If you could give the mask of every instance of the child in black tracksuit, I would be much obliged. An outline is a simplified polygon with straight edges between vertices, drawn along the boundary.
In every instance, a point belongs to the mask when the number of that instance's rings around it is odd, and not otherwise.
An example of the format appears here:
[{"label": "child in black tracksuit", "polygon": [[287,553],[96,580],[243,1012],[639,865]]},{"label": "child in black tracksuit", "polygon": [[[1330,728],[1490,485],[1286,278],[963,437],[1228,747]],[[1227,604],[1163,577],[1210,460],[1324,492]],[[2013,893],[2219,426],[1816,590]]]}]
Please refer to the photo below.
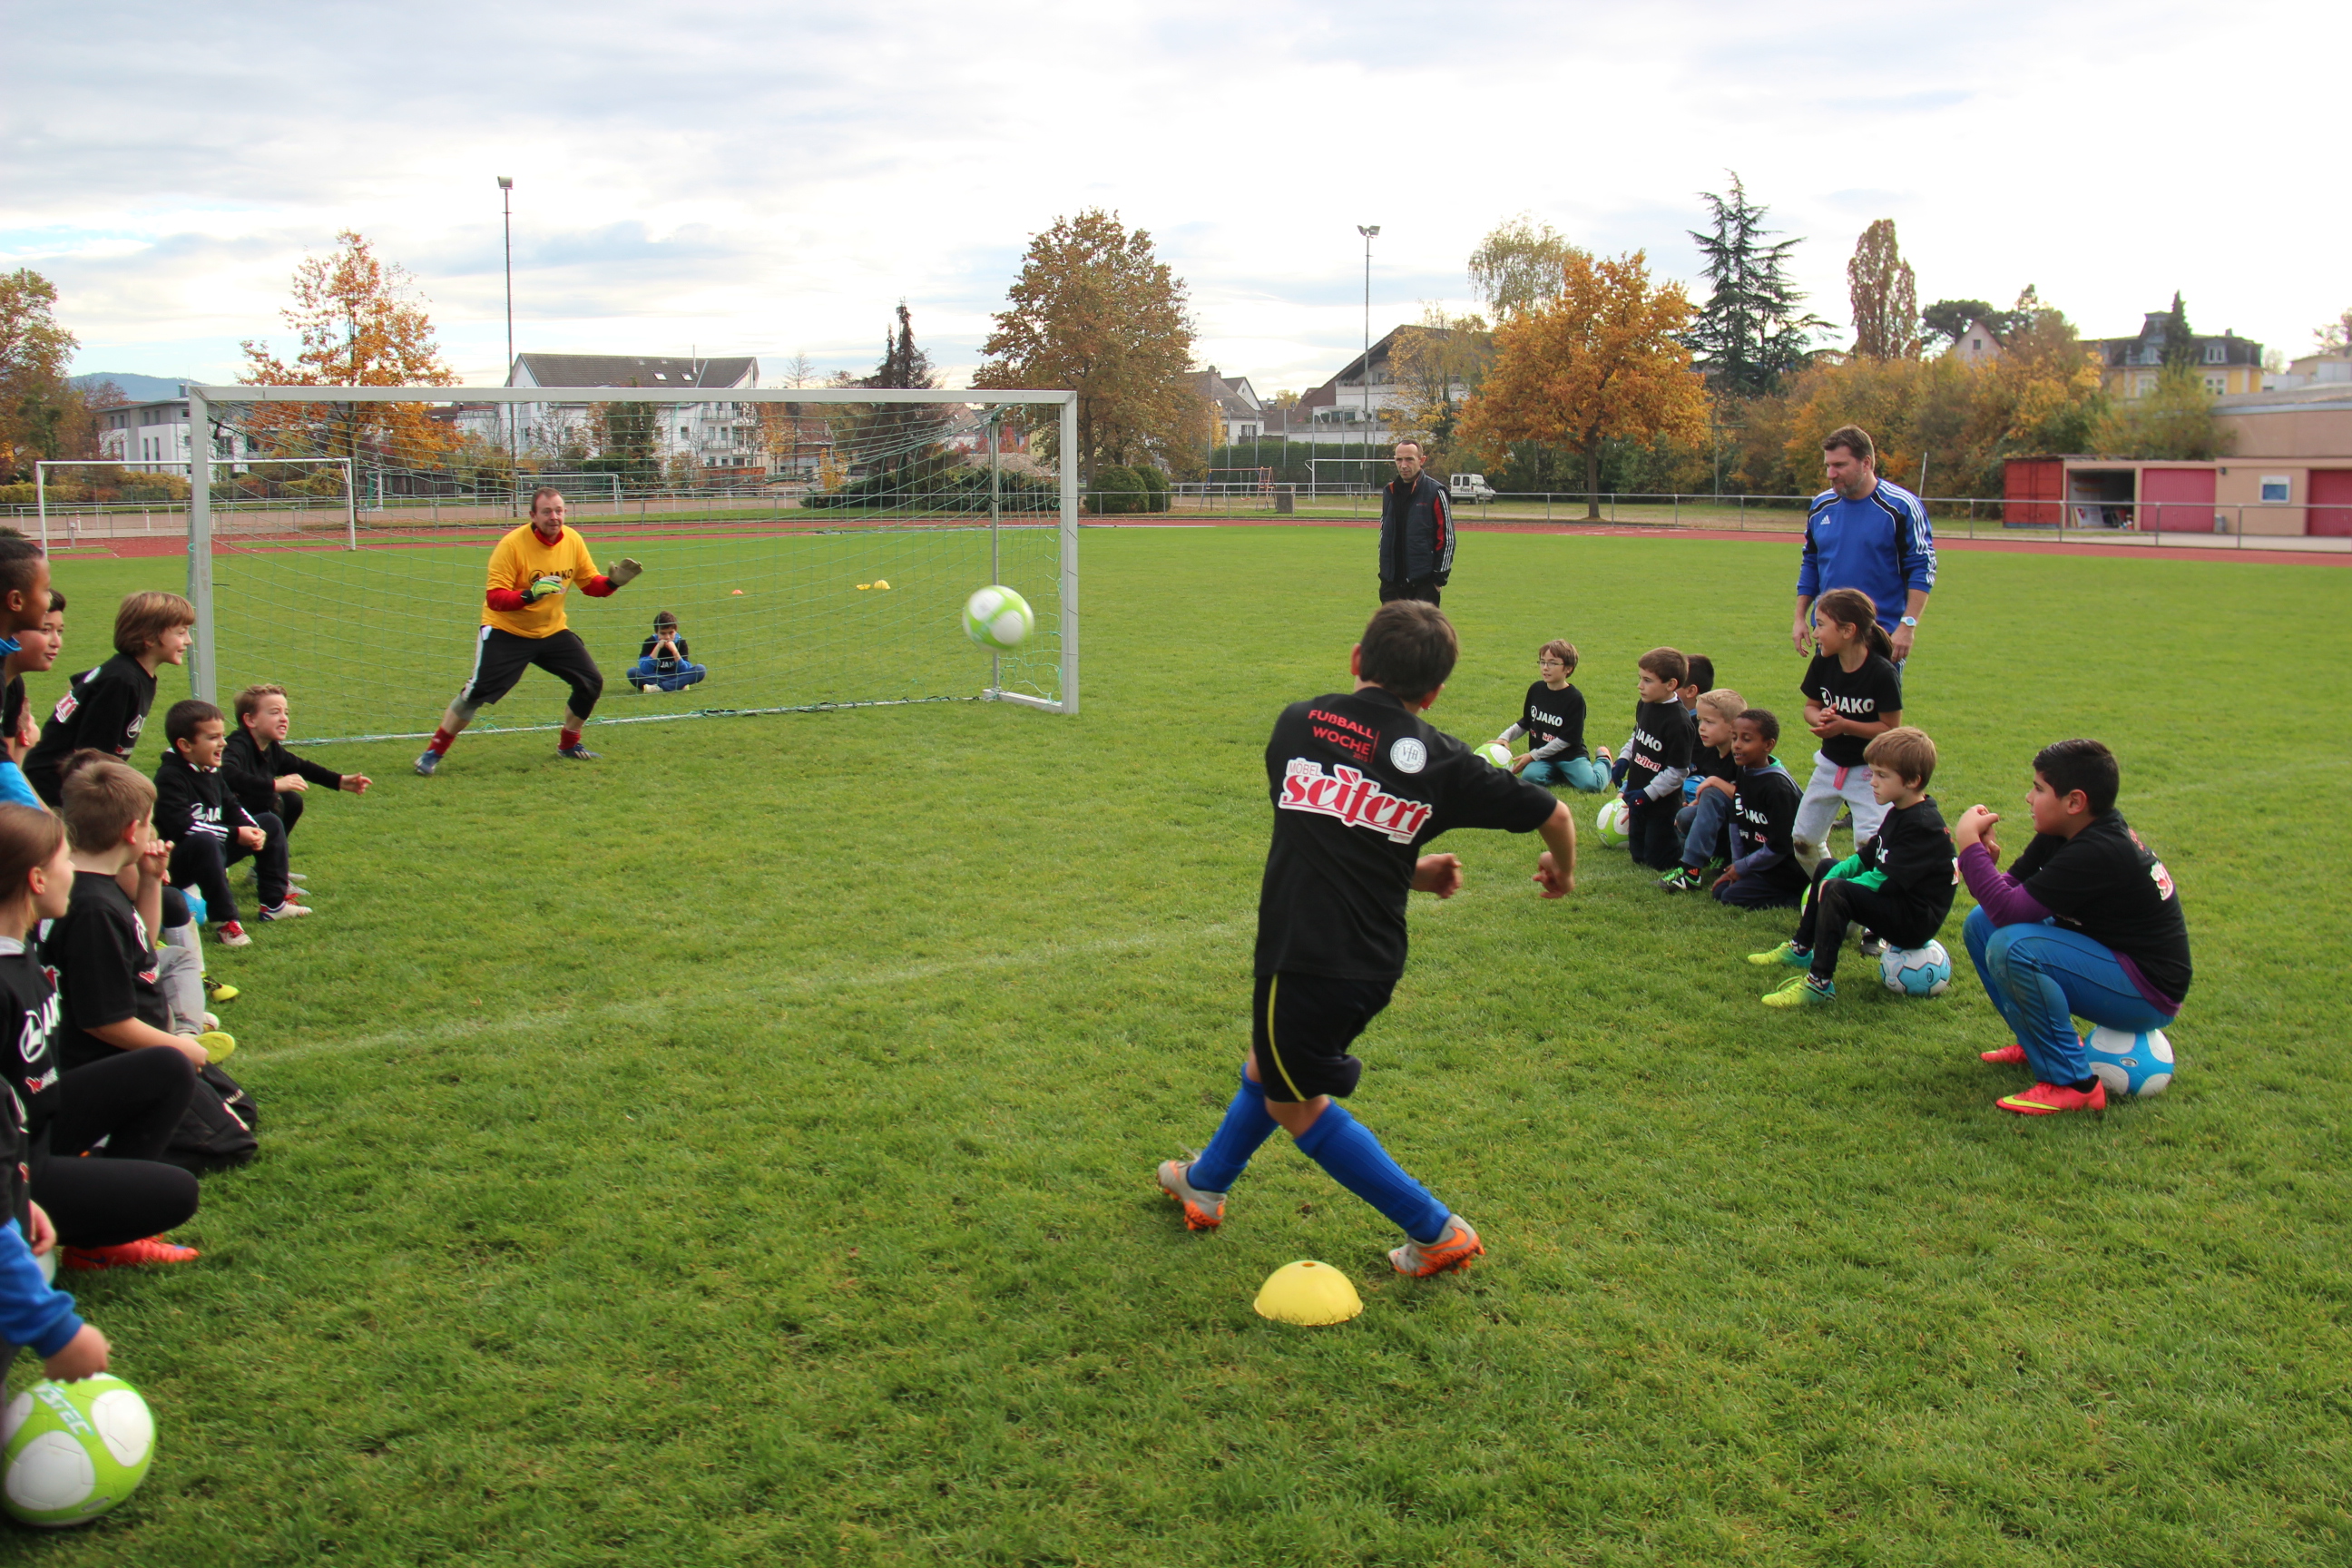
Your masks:
[{"label": "child in black tracksuit", "polygon": [[[341,774],[289,752],[283,743],[289,726],[289,699],[283,686],[261,683],[241,690],[233,701],[236,724],[224,752],[220,768],[236,800],[257,822],[265,815],[276,816],[290,846],[290,836],[304,812],[306,788],[312,784],[330,790],[363,795],[373,781],[364,774]],[[289,871],[289,881],[304,879]]]},{"label": "child in black tracksuit", "polygon": [[1885,731],[1869,742],[1865,755],[1877,804],[1885,808],[1876,833],[1863,841],[1854,855],[1832,865],[1825,858],[1814,875],[1795,939],[1767,953],[1751,955],[1752,963],[1804,966],[1808,973],[1790,979],[1763,998],[1769,1006],[1795,1006],[1835,998],[1834,973],[1848,925],[1856,923],[1898,950],[1920,949],[1936,937],[1953,904],[1958,876],[1953,841],[1935,801],[1924,793],[1937,765],[1934,743],[1921,730],[1906,726]]},{"label": "child in black tracksuit", "polygon": [[1733,861],[1710,887],[1717,901],[1738,908],[1796,907],[1806,886],[1805,871],[1793,858],[1792,830],[1801,793],[1771,751],[1780,735],[1779,721],[1769,710],[1748,708],[1734,720],[1733,757],[1739,765],[1731,816]]},{"label": "child in black tracksuit", "polygon": [[1684,655],[1670,647],[1653,648],[1638,660],[1638,702],[1633,732],[1625,755],[1627,766],[1622,784],[1631,856],[1635,865],[1664,870],[1677,864],[1680,847],[1674,822],[1682,803],[1682,782],[1689,768],[1696,728],[1678,694],[1688,668]]},{"label": "child in black tracksuit", "polygon": [[173,845],[170,866],[173,880],[197,886],[224,942],[234,947],[247,943],[226,868],[249,854],[256,856],[260,921],[270,921],[310,913],[309,908],[289,900],[288,855],[283,826],[274,814],[253,815],[235,799],[219,764],[226,747],[226,721],[219,709],[208,702],[192,699],[174,704],[165,716],[167,751],[153,774],[157,795],[154,819],[156,835]]}]

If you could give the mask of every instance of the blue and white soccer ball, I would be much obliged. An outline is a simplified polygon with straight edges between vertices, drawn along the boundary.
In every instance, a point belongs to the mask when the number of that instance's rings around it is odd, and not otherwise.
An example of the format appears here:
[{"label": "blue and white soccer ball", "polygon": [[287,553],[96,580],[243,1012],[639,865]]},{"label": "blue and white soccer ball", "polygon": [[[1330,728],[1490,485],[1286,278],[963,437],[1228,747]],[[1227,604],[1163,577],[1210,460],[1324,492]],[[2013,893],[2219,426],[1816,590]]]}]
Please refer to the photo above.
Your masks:
[{"label": "blue and white soccer ball", "polygon": [[1507,747],[1498,742],[1489,742],[1475,748],[1475,754],[1496,767],[1507,769],[1511,761],[1511,754]]},{"label": "blue and white soccer ball", "polygon": [[1899,994],[1918,997],[1942,995],[1949,987],[1953,974],[1953,963],[1940,942],[1932,940],[1921,948],[1906,950],[1888,946],[1880,956],[1881,979],[1888,990]]},{"label": "blue and white soccer ball", "polygon": [[1018,647],[1035,627],[1032,608],[1018,592],[1002,585],[990,585],[975,591],[966,602],[962,620],[965,632],[975,643],[995,651],[1011,651]]},{"label": "blue and white soccer ball", "polygon": [[2092,1072],[2103,1081],[2109,1095],[2142,1098],[2158,1095],[2170,1084],[2176,1069],[2174,1051],[2168,1038],[2159,1029],[2137,1032],[2098,1026],[2084,1038]]}]

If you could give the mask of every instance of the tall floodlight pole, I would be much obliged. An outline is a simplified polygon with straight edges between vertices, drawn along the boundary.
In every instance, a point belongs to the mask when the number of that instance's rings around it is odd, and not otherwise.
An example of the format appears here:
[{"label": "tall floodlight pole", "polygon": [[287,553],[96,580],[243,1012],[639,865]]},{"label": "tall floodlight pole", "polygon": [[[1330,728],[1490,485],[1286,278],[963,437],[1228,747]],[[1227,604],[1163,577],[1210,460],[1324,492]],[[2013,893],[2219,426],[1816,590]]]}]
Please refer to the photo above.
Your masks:
[{"label": "tall floodlight pole", "polygon": [[1371,240],[1381,233],[1381,226],[1359,226],[1359,231],[1365,240],[1365,277],[1364,298],[1363,356],[1360,365],[1360,374],[1363,389],[1363,405],[1367,427],[1363,439],[1368,462],[1370,418],[1369,348],[1370,344],[1370,290],[1371,251]]},{"label": "tall floodlight pole", "polygon": [[[512,177],[498,174],[497,183],[501,194],[505,258],[506,342],[510,383],[513,375],[514,361],[511,247],[511,203]],[[511,516],[516,507],[516,482],[519,476],[519,445],[517,425],[517,405],[510,403],[508,406],[508,421],[509,427],[509,509]]]}]

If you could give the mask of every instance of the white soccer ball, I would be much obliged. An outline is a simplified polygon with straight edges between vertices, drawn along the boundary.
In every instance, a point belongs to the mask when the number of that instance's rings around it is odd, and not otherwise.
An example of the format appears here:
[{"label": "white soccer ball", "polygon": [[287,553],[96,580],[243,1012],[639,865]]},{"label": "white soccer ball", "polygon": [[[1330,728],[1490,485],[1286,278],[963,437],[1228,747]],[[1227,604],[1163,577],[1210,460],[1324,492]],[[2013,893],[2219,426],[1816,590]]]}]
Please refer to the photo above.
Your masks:
[{"label": "white soccer ball", "polygon": [[1002,585],[991,585],[972,593],[963,610],[963,626],[968,636],[979,645],[1000,652],[1016,649],[1034,629],[1034,616],[1026,600],[1016,591]]},{"label": "white soccer ball", "polygon": [[1,1507],[21,1522],[46,1528],[82,1523],[112,1509],[137,1489],[153,1458],[155,1429],[151,1411],[135,1389],[116,1376],[103,1374],[68,1384],[39,1383],[9,1403],[0,1416]]},{"label": "white soccer ball", "polygon": [[2160,1094],[2170,1084],[2176,1069],[2175,1054],[2168,1037],[2159,1030],[2138,1032],[2097,1026],[2084,1038],[2092,1072],[2103,1081],[2110,1096],[2146,1098]]},{"label": "white soccer ball", "polygon": [[1880,956],[1881,977],[1888,991],[1908,996],[1935,996],[1946,994],[1953,977],[1953,963],[1940,942],[1932,940],[1922,948],[1906,950],[1888,946]]},{"label": "white soccer ball", "polygon": [[1612,797],[1601,807],[1595,821],[1595,828],[1602,845],[1612,847],[1623,846],[1630,837],[1627,826],[1628,807],[1621,797]]},{"label": "white soccer ball", "polygon": [[1507,747],[1499,742],[1489,742],[1475,748],[1475,754],[1498,768],[1507,768],[1511,761],[1511,754]]}]

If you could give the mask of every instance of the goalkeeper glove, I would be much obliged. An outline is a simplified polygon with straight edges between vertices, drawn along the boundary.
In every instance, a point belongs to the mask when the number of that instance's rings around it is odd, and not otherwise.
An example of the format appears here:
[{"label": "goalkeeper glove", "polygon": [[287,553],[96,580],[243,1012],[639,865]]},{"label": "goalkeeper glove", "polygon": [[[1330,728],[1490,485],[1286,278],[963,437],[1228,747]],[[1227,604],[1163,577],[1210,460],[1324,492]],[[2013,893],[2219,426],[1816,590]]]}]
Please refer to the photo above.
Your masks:
[{"label": "goalkeeper glove", "polygon": [[642,563],[632,558],[624,557],[608,571],[607,578],[616,587],[625,585],[641,574],[644,570]]},{"label": "goalkeeper glove", "polygon": [[561,577],[549,574],[536,579],[520,593],[527,605],[535,605],[541,598],[562,592],[563,584]]}]

